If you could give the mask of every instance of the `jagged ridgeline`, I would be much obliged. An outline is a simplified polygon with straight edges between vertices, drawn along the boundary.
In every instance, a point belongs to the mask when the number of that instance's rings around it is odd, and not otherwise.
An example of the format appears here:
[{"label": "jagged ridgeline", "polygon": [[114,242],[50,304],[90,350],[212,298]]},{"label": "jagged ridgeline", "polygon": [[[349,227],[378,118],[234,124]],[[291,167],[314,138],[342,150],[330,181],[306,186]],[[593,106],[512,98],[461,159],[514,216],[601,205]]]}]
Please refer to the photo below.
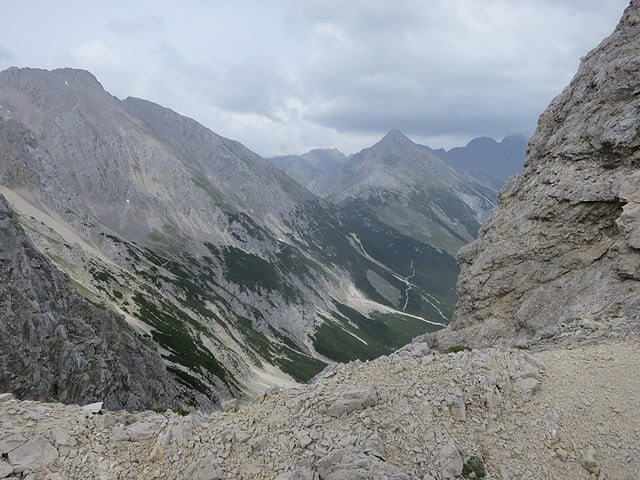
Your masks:
[{"label": "jagged ridgeline", "polygon": [[151,337],[182,393],[196,405],[203,396],[213,400],[258,391],[275,382],[307,381],[332,360],[369,359],[394,350],[418,334],[436,330],[447,323],[454,307],[457,266],[450,253],[400,232],[365,208],[327,204],[240,143],[221,137],[192,120],[152,103],[131,97],[121,101],[107,93],[90,72],[68,69],[50,71],[13,68],[0,73],[0,190],[17,211],[16,218],[41,251],[69,275],[78,292],[121,313],[138,334]]}]

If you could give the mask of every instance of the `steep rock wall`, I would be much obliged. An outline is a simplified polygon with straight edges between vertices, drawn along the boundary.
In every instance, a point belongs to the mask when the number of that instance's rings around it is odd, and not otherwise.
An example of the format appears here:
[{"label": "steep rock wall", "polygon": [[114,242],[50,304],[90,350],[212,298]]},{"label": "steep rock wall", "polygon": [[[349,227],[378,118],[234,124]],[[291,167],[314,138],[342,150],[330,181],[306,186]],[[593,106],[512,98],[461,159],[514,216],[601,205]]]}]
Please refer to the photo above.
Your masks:
[{"label": "steep rock wall", "polygon": [[640,319],[640,58],[640,2],[633,0],[614,33],[584,58],[574,79],[541,116],[536,133],[532,137],[523,175],[513,178],[502,190],[496,211],[480,232],[478,240],[460,251],[459,301],[456,316],[449,329],[438,336],[441,343],[464,342],[472,345],[513,344],[555,335],[569,324],[579,323],[637,326]]}]

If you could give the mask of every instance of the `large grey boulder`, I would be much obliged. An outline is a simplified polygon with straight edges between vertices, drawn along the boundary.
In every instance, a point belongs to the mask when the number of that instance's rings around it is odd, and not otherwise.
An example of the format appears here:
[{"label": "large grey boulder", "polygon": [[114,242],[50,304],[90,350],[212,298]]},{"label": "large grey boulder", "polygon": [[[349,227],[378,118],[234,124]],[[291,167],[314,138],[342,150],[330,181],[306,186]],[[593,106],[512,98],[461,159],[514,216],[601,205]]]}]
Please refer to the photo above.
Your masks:
[{"label": "large grey boulder", "polygon": [[371,385],[364,389],[354,390],[343,392],[327,410],[327,414],[334,417],[338,417],[342,415],[351,413],[369,407],[377,405],[380,399],[375,385]]}]

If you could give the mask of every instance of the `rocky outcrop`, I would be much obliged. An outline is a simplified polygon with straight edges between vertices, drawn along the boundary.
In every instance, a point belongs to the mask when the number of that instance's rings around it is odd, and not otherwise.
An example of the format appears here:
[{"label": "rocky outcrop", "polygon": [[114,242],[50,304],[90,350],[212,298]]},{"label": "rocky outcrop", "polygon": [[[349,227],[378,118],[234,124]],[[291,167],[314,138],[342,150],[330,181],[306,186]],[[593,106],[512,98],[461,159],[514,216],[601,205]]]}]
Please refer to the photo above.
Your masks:
[{"label": "rocky outcrop", "polygon": [[[17,214],[12,211],[4,198],[0,195],[0,389],[26,399],[80,403],[103,401],[109,408],[137,410],[155,407],[176,407],[180,405],[179,392],[174,382],[168,375],[160,356],[149,342],[140,336],[118,315],[81,297],[71,285],[68,277],[54,267],[50,261],[36,250],[19,224]],[[41,457],[41,450],[49,456],[50,450],[39,440],[34,439],[28,453],[20,456],[29,459],[33,456]]]},{"label": "rocky outcrop", "polygon": [[537,339],[594,329],[613,334],[640,327],[640,97],[640,64],[637,53],[640,48],[640,2],[633,0],[613,34],[585,57],[573,81],[540,118],[538,128],[530,143],[524,174],[511,180],[501,192],[498,207],[489,222],[480,230],[479,239],[459,252],[461,271],[458,286],[459,301],[456,316],[450,327],[438,337],[441,343],[462,343],[477,345],[525,343]]}]

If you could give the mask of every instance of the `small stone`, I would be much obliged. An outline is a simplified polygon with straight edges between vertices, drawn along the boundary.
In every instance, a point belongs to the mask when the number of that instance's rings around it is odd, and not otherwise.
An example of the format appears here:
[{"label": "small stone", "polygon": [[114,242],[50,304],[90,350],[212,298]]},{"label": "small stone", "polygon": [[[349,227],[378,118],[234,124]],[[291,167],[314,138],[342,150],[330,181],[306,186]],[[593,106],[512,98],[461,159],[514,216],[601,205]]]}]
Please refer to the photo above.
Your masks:
[{"label": "small stone", "polygon": [[441,477],[444,480],[449,480],[458,477],[462,474],[463,466],[463,460],[453,440],[450,440],[440,449],[439,454]]},{"label": "small stone", "polygon": [[1,394],[0,395],[0,403],[8,402],[11,401],[15,400],[15,398],[13,394],[9,393],[3,393]]},{"label": "small stone", "polygon": [[583,454],[581,460],[581,464],[583,468],[592,474],[599,475],[601,469],[596,459],[596,451],[593,447],[589,447]]},{"label": "small stone", "polygon": [[275,480],[314,480],[314,474],[310,470],[304,469],[298,469],[285,472],[277,476]]},{"label": "small stone", "polygon": [[5,461],[1,460],[0,461],[0,478],[3,478],[7,477],[13,473],[13,467]]},{"label": "small stone", "polygon": [[95,403],[89,404],[82,407],[81,406],[81,410],[83,413],[90,414],[99,414],[102,410],[103,406],[103,402],[97,402]]},{"label": "small stone", "polygon": [[130,441],[134,442],[146,440],[154,436],[155,432],[152,424],[145,422],[137,422],[127,428],[126,431]]},{"label": "small stone", "polygon": [[328,408],[327,413],[330,416],[336,417],[369,407],[377,405],[380,400],[376,387],[371,385],[367,388],[362,390],[358,390],[342,393],[334,403]]},{"label": "small stone", "polygon": [[251,449],[251,450],[255,452],[263,450],[266,446],[268,441],[268,437],[265,435],[260,435],[250,440],[249,444]]},{"label": "small stone", "polygon": [[226,412],[237,411],[239,408],[239,401],[237,398],[230,400],[223,402],[222,402],[221,406],[222,410]]},{"label": "small stone", "polygon": [[76,440],[66,431],[60,428],[53,428],[51,432],[54,438],[56,445],[63,446],[72,447],[77,444]]},{"label": "small stone", "polygon": [[8,459],[10,464],[23,470],[35,470],[53,463],[58,457],[58,452],[56,448],[47,441],[45,437],[39,436],[30,440],[26,443],[17,448],[8,454]]},{"label": "small stone", "polygon": [[313,442],[313,441],[309,435],[303,435],[298,441],[301,448],[305,448]]}]

